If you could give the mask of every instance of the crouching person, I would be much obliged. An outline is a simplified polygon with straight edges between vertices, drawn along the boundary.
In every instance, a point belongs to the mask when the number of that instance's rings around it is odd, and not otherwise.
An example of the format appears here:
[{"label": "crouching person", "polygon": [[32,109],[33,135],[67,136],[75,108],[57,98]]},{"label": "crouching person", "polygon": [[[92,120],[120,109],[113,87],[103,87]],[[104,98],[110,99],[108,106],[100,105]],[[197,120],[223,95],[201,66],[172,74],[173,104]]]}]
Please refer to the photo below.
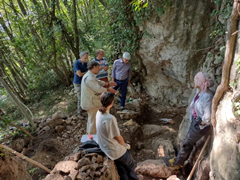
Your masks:
[{"label": "crouching person", "polygon": [[138,176],[134,173],[135,168],[134,161],[131,154],[129,150],[126,149],[126,145],[124,140],[119,131],[116,118],[112,115],[109,112],[114,102],[114,94],[109,92],[104,92],[101,96],[101,101],[102,105],[99,109],[96,116],[96,125],[98,138],[98,142],[101,149],[110,159],[114,160],[115,163],[120,177],[120,180],[139,180]]}]

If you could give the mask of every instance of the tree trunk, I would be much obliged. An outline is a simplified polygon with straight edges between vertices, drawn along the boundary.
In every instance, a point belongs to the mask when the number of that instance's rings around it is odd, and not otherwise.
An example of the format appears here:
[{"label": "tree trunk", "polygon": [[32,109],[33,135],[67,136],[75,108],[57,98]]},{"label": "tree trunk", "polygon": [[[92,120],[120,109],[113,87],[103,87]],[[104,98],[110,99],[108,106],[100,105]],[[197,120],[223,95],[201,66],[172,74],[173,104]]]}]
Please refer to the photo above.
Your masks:
[{"label": "tree trunk", "polygon": [[25,9],[21,1],[22,0],[17,0],[18,4],[23,15],[26,16],[27,14]]},{"label": "tree trunk", "polygon": [[26,110],[26,109],[20,101],[19,103],[19,101],[16,97],[12,92],[8,85],[7,84],[1,76],[0,78],[0,82],[1,82],[8,93],[13,100],[20,109],[24,115],[30,123],[31,124],[33,129],[35,129],[36,125],[35,127],[35,124],[29,114]]},{"label": "tree trunk", "polygon": [[79,36],[77,24],[77,19],[76,4],[76,0],[73,0],[73,19],[74,33],[75,33],[74,36],[74,40],[76,44],[76,51],[78,52],[77,56],[79,56]]},{"label": "tree trunk", "polygon": [[230,70],[232,63],[234,55],[234,51],[236,39],[237,34],[232,35],[237,29],[238,21],[239,13],[238,15],[239,7],[239,3],[236,1],[234,1],[232,12],[229,23],[227,29],[228,34],[227,35],[227,39],[225,55],[222,68],[222,73],[221,84],[218,86],[215,94],[212,101],[212,111],[211,118],[212,124],[215,129],[216,125],[216,114],[217,108],[219,104],[220,99],[222,98],[224,93],[228,90],[229,84]]}]

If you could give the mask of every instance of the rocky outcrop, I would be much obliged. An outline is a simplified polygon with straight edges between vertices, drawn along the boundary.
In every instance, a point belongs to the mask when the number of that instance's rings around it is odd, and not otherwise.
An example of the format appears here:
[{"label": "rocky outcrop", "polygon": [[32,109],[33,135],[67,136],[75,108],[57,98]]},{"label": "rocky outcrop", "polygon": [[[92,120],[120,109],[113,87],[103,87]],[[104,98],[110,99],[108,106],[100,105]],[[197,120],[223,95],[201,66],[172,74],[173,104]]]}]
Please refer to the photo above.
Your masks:
[{"label": "rocky outcrop", "polygon": [[[168,105],[186,106],[188,103],[188,99],[191,92],[193,78],[202,62],[204,62],[204,55],[205,51],[197,51],[200,49],[207,47],[209,44],[209,36],[212,26],[211,26],[213,18],[210,14],[211,14],[213,4],[209,1],[199,0],[201,1],[190,1],[192,0],[182,1],[177,0],[171,1],[171,5],[167,6],[164,14],[154,11],[149,20],[145,21],[141,29],[145,31],[147,35],[141,39],[139,53],[143,60],[143,64],[146,66],[148,75],[143,77],[143,85],[147,92],[153,99],[158,101],[158,103]],[[153,8],[160,8],[164,5],[156,3],[158,1],[152,1],[153,5]]]}]

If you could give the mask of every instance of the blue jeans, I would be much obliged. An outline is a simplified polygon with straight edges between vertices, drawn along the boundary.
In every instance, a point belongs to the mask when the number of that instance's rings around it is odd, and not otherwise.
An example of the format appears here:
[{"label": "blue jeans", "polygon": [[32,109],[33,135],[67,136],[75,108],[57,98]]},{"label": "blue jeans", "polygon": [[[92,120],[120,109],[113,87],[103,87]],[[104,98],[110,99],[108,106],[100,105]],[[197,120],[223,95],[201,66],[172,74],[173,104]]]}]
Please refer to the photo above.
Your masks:
[{"label": "blue jeans", "polygon": [[126,95],[127,93],[128,79],[120,81],[116,79],[115,78],[115,82],[118,84],[113,88],[116,90],[120,87],[121,89],[121,93],[122,93],[120,105],[123,107],[125,106]]},{"label": "blue jeans", "polygon": [[131,154],[128,149],[125,154],[119,158],[115,160],[114,161],[118,171],[119,177],[120,175],[120,180],[137,180],[139,179],[137,175],[135,174],[134,169],[135,171],[134,159],[133,159]]}]

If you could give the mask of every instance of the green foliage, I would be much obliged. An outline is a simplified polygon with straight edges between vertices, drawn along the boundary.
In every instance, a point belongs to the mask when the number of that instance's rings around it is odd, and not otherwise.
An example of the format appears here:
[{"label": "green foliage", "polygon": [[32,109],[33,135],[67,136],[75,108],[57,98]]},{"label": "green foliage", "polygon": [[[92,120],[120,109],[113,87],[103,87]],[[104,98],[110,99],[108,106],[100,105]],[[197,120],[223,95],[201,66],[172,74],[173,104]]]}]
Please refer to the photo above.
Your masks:
[{"label": "green foliage", "polygon": [[215,26],[214,30],[210,33],[210,37],[214,39],[216,39],[224,35],[225,35],[226,24],[222,24],[222,22],[218,19],[226,20],[230,17],[232,10],[233,2],[230,0],[222,1],[224,0],[215,0],[214,2],[216,5],[216,9],[213,10],[211,14],[213,16],[217,16],[218,20],[215,24]]},{"label": "green foliage", "polygon": [[240,100],[239,100],[235,102],[234,103],[234,109],[235,107],[234,112],[236,116],[240,116]]},{"label": "green foliage", "polygon": [[236,64],[236,69],[238,74],[240,74],[240,57],[238,57],[235,61],[234,63]]},{"label": "green foliage", "polygon": [[28,170],[31,176],[32,175],[37,171],[40,169],[36,167],[35,167],[33,168],[32,168]]}]

